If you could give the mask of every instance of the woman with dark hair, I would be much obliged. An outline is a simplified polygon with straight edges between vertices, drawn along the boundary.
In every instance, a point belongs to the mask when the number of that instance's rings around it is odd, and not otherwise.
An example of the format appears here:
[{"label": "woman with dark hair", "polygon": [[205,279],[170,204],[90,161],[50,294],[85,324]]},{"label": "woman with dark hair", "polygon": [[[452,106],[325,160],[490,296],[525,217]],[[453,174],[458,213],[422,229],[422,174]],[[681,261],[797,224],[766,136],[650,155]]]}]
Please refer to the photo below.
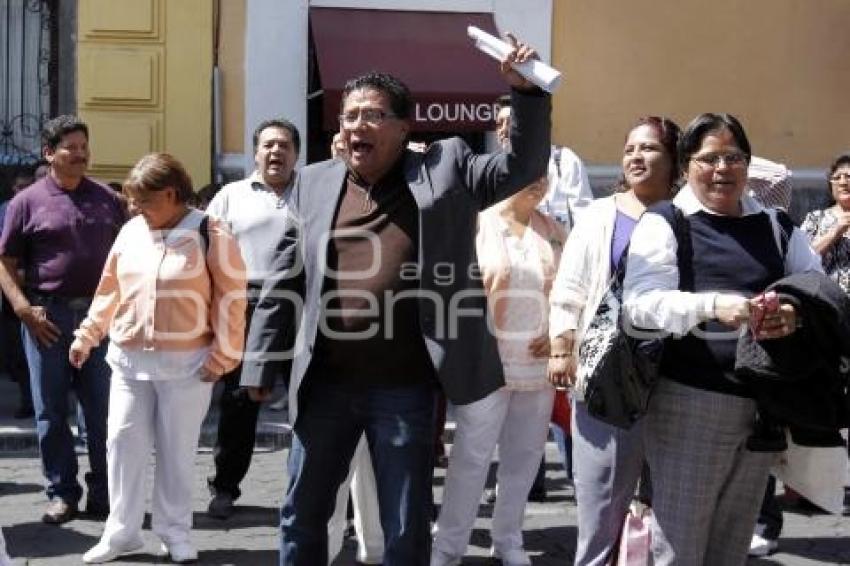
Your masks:
[{"label": "woman with dark hair", "polygon": [[827,177],[829,184],[829,195],[832,205],[828,208],[808,212],[800,228],[809,235],[813,247],[821,256],[825,272],[838,283],[845,292],[850,293],[850,235],[847,230],[850,226],[850,153],[843,153],[834,159],[830,166]]},{"label": "woman with dark hair", "polygon": [[[794,227],[775,209],[765,209],[745,193],[751,148],[740,122],[728,114],[702,114],[690,123],[679,142],[679,158],[686,184],[671,202],[652,208],[640,219],[632,238],[624,287],[624,315],[633,326],[672,333],[665,345],[659,378],[642,424],[645,454],[653,484],[652,552],[655,565],[740,565],[746,561],[751,535],[775,453],[749,451],[746,445],[756,423],[756,404],[749,389],[734,377],[735,352],[741,330],[759,304],[751,299],[786,274],[822,269],[804,233]],[[782,338],[795,331],[797,314],[792,304],[783,304],[775,311],[766,313],[754,333],[757,340]]]},{"label": "woman with dark hair", "polygon": [[615,194],[593,202],[570,234],[551,295],[549,380],[556,386],[572,386],[574,403],[572,430],[578,524],[578,540],[575,565],[601,565],[609,562],[640,474],[643,460],[642,427],[639,421],[631,430],[623,430],[599,421],[588,414],[583,398],[586,382],[577,378],[593,368],[578,367],[577,354],[584,335],[599,306],[627,246],[636,223],[647,207],[674,194],[678,177],[677,144],[680,131],[677,125],[667,118],[648,116],[638,120],[627,134],[622,155],[622,174]]},{"label": "woman with dark hair", "polygon": [[121,229],[109,254],[90,309],[75,335],[69,354],[70,363],[79,368],[108,333],[110,341],[106,359],[112,370],[108,418],[107,455],[110,512],[100,541],[82,556],[85,563],[102,563],[143,548],[141,532],[145,509],[144,483],[151,446],[155,447],[156,466],[153,490],[152,528],[162,541],[162,550],[175,562],[196,561],[197,553],[191,542],[194,461],[201,424],[208,407],[213,383],[239,363],[243,347],[245,315],[245,267],[233,237],[218,223],[186,204],[192,193],[191,180],[181,164],[169,154],[154,153],[143,157],[133,168],[122,186],[131,206],[140,212]]}]

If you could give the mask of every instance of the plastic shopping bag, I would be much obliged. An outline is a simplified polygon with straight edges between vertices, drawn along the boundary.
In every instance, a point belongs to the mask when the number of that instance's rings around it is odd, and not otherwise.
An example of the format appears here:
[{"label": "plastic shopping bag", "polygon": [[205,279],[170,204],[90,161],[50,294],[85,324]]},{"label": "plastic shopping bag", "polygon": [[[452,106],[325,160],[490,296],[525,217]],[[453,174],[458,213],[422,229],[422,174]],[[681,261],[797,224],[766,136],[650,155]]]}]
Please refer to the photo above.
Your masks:
[{"label": "plastic shopping bag", "polygon": [[567,391],[562,389],[556,389],[551,419],[551,422],[557,425],[563,430],[565,434],[570,434],[571,428],[570,422],[571,420],[571,409],[570,402]]},{"label": "plastic shopping bag", "polygon": [[647,566],[651,564],[650,555],[650,547],[651,537],[650,526],[652,518],[652,509],[640,503],[634,502],[626,514],[619,545],[617,556],[616,566]]}]

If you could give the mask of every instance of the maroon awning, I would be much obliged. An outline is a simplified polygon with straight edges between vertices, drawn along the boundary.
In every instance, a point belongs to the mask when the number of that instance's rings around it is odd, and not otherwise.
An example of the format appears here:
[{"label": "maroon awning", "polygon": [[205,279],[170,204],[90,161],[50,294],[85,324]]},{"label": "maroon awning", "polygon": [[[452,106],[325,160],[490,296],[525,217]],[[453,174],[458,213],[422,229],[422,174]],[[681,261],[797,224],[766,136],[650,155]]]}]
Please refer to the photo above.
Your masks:
[{"label": "maroon awning", "polygon": [[416,103],[412,128],[417,131],[481,131],[494,128],[494,101],[498,96],[507,92],[508,88],[498,71],[497,63],[476,49],[467,35],[467,26],[473,25],[493,34],[498,34],[491,14],[474,13],[424,12],[314,7],[310,9],[310,19],[324,97],[324,126],[329,131],[337,131],[341,92],[346,81],[369,71],[381,71],[391,73],[405,82],[412,92]]}]

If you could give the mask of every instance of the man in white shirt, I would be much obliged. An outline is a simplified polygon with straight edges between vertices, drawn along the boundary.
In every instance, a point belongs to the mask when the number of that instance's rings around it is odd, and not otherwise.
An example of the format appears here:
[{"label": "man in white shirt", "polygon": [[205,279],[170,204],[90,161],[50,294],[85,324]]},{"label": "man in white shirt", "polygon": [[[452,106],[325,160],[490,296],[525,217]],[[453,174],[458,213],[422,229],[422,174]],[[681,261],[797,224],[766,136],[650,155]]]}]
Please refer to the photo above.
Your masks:
[{"label": "man in white shirt", "polygon": [[[225,185],[215,196],[206,210],[207,214],[225,220],[237,241],[247,268],[248,303],[246,317],[246,328],[250,326],[250,321],[263,280],[268,276],[270,262],[276,251],[275,243],[280,242],[289,224],[288,201],[296,175],[295,166],[300,149],[300,136],[296,127],[288,120],[275,119],[261,122],[253,134],[256,169],[248,178]],[[239,483],[243,480],[249,468],[254,446],[256,427],[260,403],[250,398],[246,390],[239,387],[241,365],[223,378],[224,388],[220,403],[221,409],[215,453],[216,476],[207,479],[212,496],[207,513],[214,518],[226,519],[234,512],[233,503],[240,495]]]}]

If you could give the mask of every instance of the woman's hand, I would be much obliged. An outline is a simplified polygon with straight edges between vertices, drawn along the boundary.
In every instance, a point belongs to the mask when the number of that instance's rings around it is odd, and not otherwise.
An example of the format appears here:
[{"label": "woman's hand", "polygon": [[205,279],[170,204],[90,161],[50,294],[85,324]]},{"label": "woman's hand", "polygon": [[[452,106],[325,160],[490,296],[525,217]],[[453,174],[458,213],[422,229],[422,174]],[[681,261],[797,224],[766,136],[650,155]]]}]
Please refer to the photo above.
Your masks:
[{"label": "woman's hand", "polygon": [[844,235],[850,227],[850,212],[846,211],[841,211],[836,214],[837,221],[833,229],[835,232],[836,237]]},{"label": "woman's hand", "polygon": [[731,294],[718,294],[715,299],[713,310],[714,317],[720,322],[728,326],[735,328],[748,321],[750,312],[750,302],[743,296]]},{"label": "woman's hand", "polygon": [[205,366],[200,369],[200,378],[202,382],[215,383],[221,379],[222,375],[217,374]]},{"label": "woman's hand", "polygon": [[576,366],[572,353],[575,336],[575,331],[566,331],[560,335],[551,339],[548,365],[547,370],[547,376],[550,382],[556,387],[565,388],[570,387],[575,383]]},{"label": "woman's hand", "polygon": [[548,335],[543,335],[531,340],[528,347],[530,354],[536,358],[544,358],[548,356],[550,352],[550,341]]},{"label": "woman's hand", "polygon": [[536,51],[527,44],[519,41],[513,34],[507,33],[506,35],[513,48],[506,57],[500,64],[500,70],[507,83],[512,87],[518,90],[530,90],[535,86],[519,74],[512,66],[514,64],[520,64],[532,59],[538,58]]},{"label": "woman's hand", "polygon": [[75,338],[69,350],[69,363],[75,368],[80,369],[85,362],[86,362],[90,355],[91,348],[82,342],[79,338]]},{"label": "woman's hand", "polygon": [[850,227],[850,212],[841,210],[834,212],[837,220],[835,224],[827,231],[821,235],[815,238],[812,242],[812,247],[818,254],[823,255],[841,238],[846,236],[847,232]]},{"label": "woman's hand", "polygon": [[563,388],[568,388],[574,385],[576,377],[576,365],[574,357],[570,354],[560,354],[558,355],[550,355],[547,370],[547,376],[551,384],[556,387]]},{"label": "woman's hand", "polygon": [[796,311],[794,305],[785,303],[780,305],[778,310],[765,315],[757,335],[755,336],[756,340],[760,340],[782,338],[792,334],[796,329]]}]

